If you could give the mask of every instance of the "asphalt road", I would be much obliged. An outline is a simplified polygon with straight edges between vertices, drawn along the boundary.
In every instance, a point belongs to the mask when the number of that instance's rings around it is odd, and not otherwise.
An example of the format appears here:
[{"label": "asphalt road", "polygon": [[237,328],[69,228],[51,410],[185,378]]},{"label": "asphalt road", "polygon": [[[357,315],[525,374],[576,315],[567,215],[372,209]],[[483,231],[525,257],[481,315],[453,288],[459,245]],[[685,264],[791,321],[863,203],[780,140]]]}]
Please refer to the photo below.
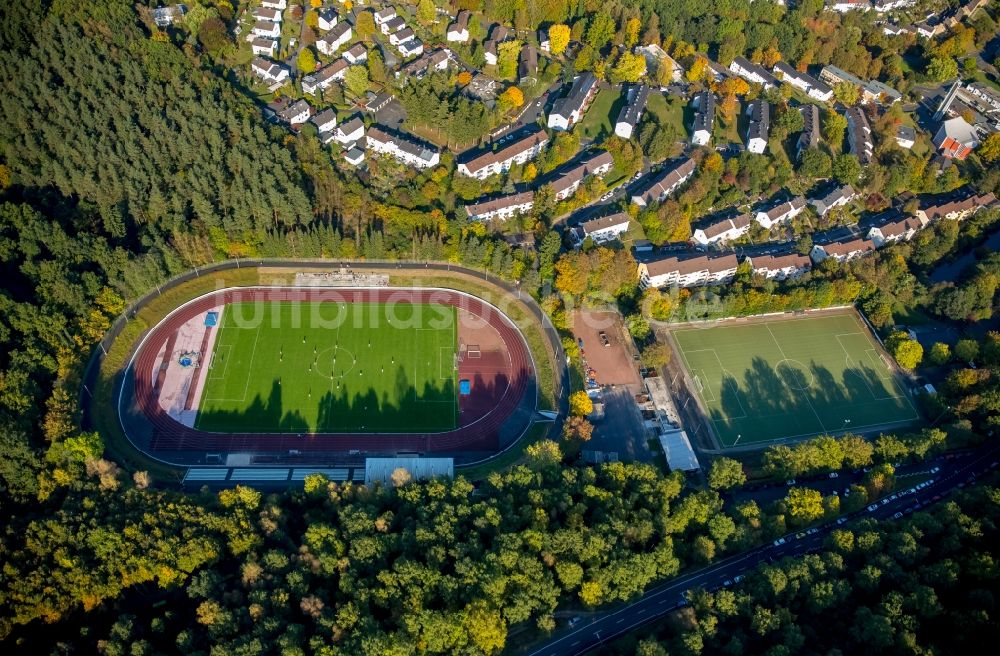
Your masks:
[{"label": "asphalt road", "polygon": [[682,594],[693,588],[715,589],[732,584],[733,580],[765,561],[771,561],[819,550],[829,532],[847,520],[869,516],[883,521],[938,501],[955,488],[963,487],[977,476],[996,467],[1000,456],[1000,447],[992,447],[926,464],[926,470],[938,465],[940,469],[926,487],[913,493],[896,493],[878,502],[874,510],[864,509],[847,517],[818,528],[800,538],[793,534],[784,537],[782,544],[774,543],[727,559],[700,570],[683,575],[651,589],[631,603],[594,616],[556,632],[548,641],[529,652],[527,656],[579,656],[687,604]]}]

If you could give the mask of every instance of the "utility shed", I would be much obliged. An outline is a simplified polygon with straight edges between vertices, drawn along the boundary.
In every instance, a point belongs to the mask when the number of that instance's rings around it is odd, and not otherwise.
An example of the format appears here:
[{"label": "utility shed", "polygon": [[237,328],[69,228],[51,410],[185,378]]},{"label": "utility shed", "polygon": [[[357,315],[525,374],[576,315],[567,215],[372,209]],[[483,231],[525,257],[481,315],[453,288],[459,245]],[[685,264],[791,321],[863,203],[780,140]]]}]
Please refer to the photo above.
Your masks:
[{"label": "utility shed", "polygon": [[366,458],[365,465],[365,484],[369,486],[378,483],[391,486],[393,473],[399,469],[403,469],[410,473],[410,480],[419,480],[439,476],[454,477],[454,471],[453,458],[396,457],[398,458]]},{"label": "utility shed", "polygon": [[663,431],[659,436],[659,440],[665,454],[668,465],[672,471],[695,471],[700,469],[700,464],[685,431],[681,430]]}]

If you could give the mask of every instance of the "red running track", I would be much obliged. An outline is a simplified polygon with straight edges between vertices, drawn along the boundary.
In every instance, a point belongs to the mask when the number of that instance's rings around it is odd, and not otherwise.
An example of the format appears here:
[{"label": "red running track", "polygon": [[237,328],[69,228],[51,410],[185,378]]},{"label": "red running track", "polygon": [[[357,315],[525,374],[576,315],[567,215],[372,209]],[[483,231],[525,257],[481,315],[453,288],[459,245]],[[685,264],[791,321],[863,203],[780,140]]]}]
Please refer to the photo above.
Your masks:
[{"label": "red running track", "polygon": [[[501,312],[479,299],[447,290],[247,288],[226,290],[202,297],[184,306],[155,327],[143,343],[133,361],[135,402],[153,427],[150,449],[156,451],[247,451],[264,452],[313,451],[344,452],[352,450],[383,452],[425,452],[498,450],[501,426],[519,406],[533,374],[532,359],[521,334]],[[360,302],[431,303],[453,305],[483,319],[497,331],[509,356],[507,371],[498,371],[493,362],[488,373],[476,371],[476,363],[467,358],[459,365],[460,377],[481,382],[486,375],[493,379],[485,385],[474,384],[473,393],[485,391],[493,396],[481,397],[463,407],[462,426],[448,432],[407,434],[353,433],[286,434],[207,432],[184,426],[166,413],[157,402],[164,373],[159,371],[154,382],[154,365],[163,346],[172,344],[179,328],[190,319],[219,305],[249,301],[283,302]]]}]

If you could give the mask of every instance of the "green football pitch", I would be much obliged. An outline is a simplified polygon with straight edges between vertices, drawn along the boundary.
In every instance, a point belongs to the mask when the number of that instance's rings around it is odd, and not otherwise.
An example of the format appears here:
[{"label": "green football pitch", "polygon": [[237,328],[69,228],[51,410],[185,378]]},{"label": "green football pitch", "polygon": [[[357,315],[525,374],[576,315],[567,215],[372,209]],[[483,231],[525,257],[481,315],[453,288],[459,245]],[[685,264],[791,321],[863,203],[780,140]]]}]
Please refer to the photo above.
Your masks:
[{"label": "green football pitch", "polygon": [[723,446],[784,439],[862,429],[916,420],[919,416],[884,355],[869,332],[853,314],[806,318],[678,330],[672,333],[697,394]]},{"label": "green football pitch", "polygon": [[457,425],[458,406],[456,376],[457,312],[453,306],[431,304],[317,303],[268,302],[264,303],[233,303],[224,307],[198,410],[195,428],[218,432],[434,432],[452,429]]}]

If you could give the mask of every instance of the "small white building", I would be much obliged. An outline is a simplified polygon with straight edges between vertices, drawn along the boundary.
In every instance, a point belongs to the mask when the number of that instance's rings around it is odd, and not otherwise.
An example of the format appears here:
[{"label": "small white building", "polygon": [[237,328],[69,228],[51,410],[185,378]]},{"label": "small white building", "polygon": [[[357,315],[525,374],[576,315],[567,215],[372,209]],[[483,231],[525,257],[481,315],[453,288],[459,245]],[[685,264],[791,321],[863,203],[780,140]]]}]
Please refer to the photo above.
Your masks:
[{"label": "small white building", "polygon": [[411,28],[407,27],[399,31],[389,35],[389,41],[391,45],[398,46],[404,42],[415,38],[415,33]]},{"label": "small white building", "polygon": [[253,11],[254,18],[258,21],[267,21],[280,23],[282,20],[282,13],[278,10],[260,7]]},{"label": "small white building", "polygon": [[316,41],[316,47],[323,55],[332,55],[349,42],[353,35],[352,29],[350,25],[346,23],[340,23]]},{"label": "small white building", "polygon": [[910,149],[915,145],[916,133],[914,128],[904,125],[898,125],[895,135],[895,140],[898,146],[904,149]]},{"label": "small white building", "polygon": [[457,15],[455,22],[450,25],[447,30],[446,36],[447,42],[457,42],[464,43],[468,41],[470,37],[468,27],[470,16],[470,12],[466,10],[460,10]]},{"label": "small white building", "polygon": [[344,156],[346,162],[351,165],[356,167],[365,161],[365,154],[363,150],[354,146],[346,152]]},{"label": "small white building", "polygon": [[702,246],[714,246],[741,238],[749,232],[753,219],[751,214],[742,214],[734,217],[717,218],[695,229],[692,234],[692,241]]},{"label": "small white building", "polygon": [[337,123],[337,117],[335,112],[330,109],[326,109],[312,117],[311,122],[316,126],[319,133],[331,132],[336,129]]},{"label": "small white building", "polygon": [[806,203],[803,197],[796,197],[791,200],[774,206],[767,210],[759,210],[755,213],[754,218],[756,222],[766,229],[771,230],[774,226],[783,224],[790,221],[801,213],[805,209]]},{"label": "small white building", "polygon": [[256,56],[267,56],[272,58],[276,55],[278,46],[277,40],[267,38],[257,37],[252,40],[251,45],[252,53]]},{"label": "small white building", "polygon": [[275,62],[259,57],[255,57],[251,63],[251,69],[254,75],[266,82],[271,83],[282,82],[290,78],[290,73],[289,69]]},{"label": "small white building", "polygon": [[603,243],[616,239],[628,231],[630,224],[630,216],[624,212],[619,212],[614,214],[590,220],[580,224],[577,228],[580,243],[588,237],[597,243]]},{"label": "small white building", "polygon": [[397,18],[397,13],[394,7],[388,6],[374,13],[374,20],[376,25],[380,26],[393,19]]},{"label": "small white building", "polygon": [[353,65],[361,64],[367,61],[368,57],[368,52],[364,45],[359,43],[351,47],[351,48],[344,52],[343,57],[348,62]]},{"label": "small white building", "polygon": [[261,6],[265,8],[273,9],[283,11],[287,8],[287,0],[261,0]]},{"label": "small white building", "polygon": [[394,15],[392,18],[380,23],[380,30],[386,37],[405,28],[406,24],[402,18]]},{"label": "small white building", "polygon": [[325,8],[317,12],[318,16],[318,20],[317,27],[322,31],[328,31],[336,27],[339,22],[339,18],[335,10],[331,8]]},{"label": "small white building", "polygon": [[335,137],[338,142],[343,145],[347,145],[356,143],[365,136],[365,126],[360,116],[355,115],[345,122],[338,125],[335,133]]},{"label": "small white building", "polygon": [[469,220],[478,221],[496,220],[505,221],[515,216],[528,213],[532,210],[534,202],[534,192],[529,190],[524,192],[512,194],[488,200],[482,200],[465,206]]},{"label": "small white building", "polygon": [[911,240],[927,223],[926,219],[921,219],[917,217],[903,217],[871,228],[866,236],[878,249],[889,243]]},{"label": "small white building", "polygon": [[403,58],[407,58],[421,55],[424,50],[423,42],[416,38],[412,38],[398,45],[397,49]]},{"label": "small white building", "polygon": [[252,32],[255,36],[265,38],[276,39],[280,37],[281,31],[281,27],[280,23],[268,21],[257,21],[252,30]]}]

